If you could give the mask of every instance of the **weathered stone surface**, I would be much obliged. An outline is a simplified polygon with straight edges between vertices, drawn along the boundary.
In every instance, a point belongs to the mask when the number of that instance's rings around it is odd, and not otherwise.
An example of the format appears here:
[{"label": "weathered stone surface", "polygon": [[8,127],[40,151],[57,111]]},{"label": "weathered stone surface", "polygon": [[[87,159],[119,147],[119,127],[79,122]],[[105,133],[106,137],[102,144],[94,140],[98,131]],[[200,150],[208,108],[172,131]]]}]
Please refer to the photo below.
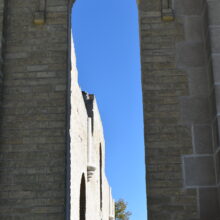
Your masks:
[{"label": "weathered stone surface", "polygon": [[[88,131],[89,123],[85,103],[77,82],[77,74],[74,49],[71,45],[70,14],[72,1],[60,0],[12,0],[8,1],[0,0],[0,114],[0,219],[15,220],[53,220],[76,219],[81,218],[79,213],[82,190],[82,181],[84,185],[84,197],[85,201],[81,202],[86,211],[86,219],[94,220],[101,219],[105,220],[114,219],[114,202],[112,198],[111,189],[105,175],[105,152],[103,131],[97,105],[93,98],[92,103],[92,108],[90,112],[94,113],[93,133]],[[93,142],[90,146],[93,152],[89,154],[89,145],[88,134]],[[96,170],[92,180],[90,173]],[[91,158],[87,158],[88,154]]]},{"label": "weathered stone surface", "polygon": [[212,135],[212,131],[211,126],[201,125],[196,125],[194,128],[194,136],[195,152],[198,154],[208,154],[213,152],[213,146]]},{"label": "weathered stone surface", "polygon": [[207,83],[209,79],[208,79],[206,67],[201,67],[197,68],[191,68],[187,71],[188,73],[189,81],[189,85],[190,95],[193,96],[207,96],[207,95],[209,92],[209,84]]},{"label": "weathered stone surface", "polygon": [[186,17],[185,26],[185,36],[186,40],[193,41],[203,41],[203,36],[201,34],[203,26],[203,22],[201,16],[192,16],[190,17]]},{"label": "weathered stone surface", "polygon": [[[145,132],[147,165],[149,220],[198,220],[216,218],[220,215],[217,207],[220,197],[215,190],[216,186],[219,182],[219,85],[219,51],[220,30],[219,17],[220,5],[218,0],[176,0],[172,1],[148,0],[138,0],[139,6],[143,95]],[[0,219],[54,219],[64,219],[65,197],[66,123],[67,110],[66,106],[68,61],[67,53],[68,49],[67,35],[68,31],[68,6],[67,1],[61,0],[47,0],[45,25],[34,25],[33,20],[35,13],[39,11],[36,0],[10,1],[0,0],[0,54],[4,54],[0,59],[0,94],[3,98],[0,102],[1,111],[0,162],[1,172],[0,187]],[[172,19],[163,19],[161,12],[169,12],[173,15]],[[75,138],[81,143],[83,134]],[[183,186],[192,187],[188,190]],[[5,17],[3,12],[8,12]],[[212,205],[208,208],[207,203]]]},{"label": "weathered stone surface", "polygon": [[214,185],[216,182],[214,166],[214,161],[212,156],[193,156],[191,157],[185,157],[184,160],[185,183],[186,187],[206,186]]},{"label": "weathered stone surface", "polygon": [[217,0],[208,0],[207,3],[208,1],[209,13],[209,21],[210,25],[220,25],[220,17],[219,10],[218,10],[220,6],[220,2]]},{"label": "weathered stone surface", "polygon": [[178,45],[177,56],[177,62],[179,66],[196,67],[200,67],[204,65],[205,63],[204,45],[201,43],[191,43],[186,42],[188,43],[182,43]]},{"label": "weathered stone surface", "polygon": [[157,16],[157,11],[160,10],[161,6],[161,1],[159,0],[151,0],[147,1],[141,0],[137,0],[137,2],[138,4],[141,9],[142,12],[142,10],[145,11],[150,11],[151,13],[151,15],[155,15],[156,14]]},{"label": "weathered stone surface", "polygon": [[175,9],[178,15],[201,15],[204,4],[204,1],[202,0],[192,0],[194,1],[188,0],[183,1],[179,0],[175,0]]},{"label": "weathered stone surface", "polygon": [[220,47],[219,43],[220,37],[220,26],[216,26],[218,27],[214,27],[210,28],[210,32],[211,40],[212,52],[215,53],[220,53]]},{"label": "weathered stone surface", "polygon": [[[206,0],[185,0],[162,1],[160,10],[151,1],[143,0],[139,8],[141,46],[142,78],[146,155],[148,203],[148,220],[162,220],[166,219],[173,220],[200,220],[205,219],[207,215],[216,217],[215,213],[218,196],[211,200],[214,209],[205,208],[202,214],[199,205],[204,206],[207,198],[213,195],[213,191],[201,192],[201,199],[199,196],[200,188],[216,187],[216,176],[218,172],[218,160],[214,160],[219,144],[219,125],[216,108],[218,104],[218,81],[219,76],[218,59],[219,39],[218,12],[220,8],[218,1],[214,0],[208,1],[209,7]],[[174,10],[175,20],[168,22],[163,22],[163,9],[167,2],[167,10]],[[175,200],[177,194],[181,201]],[[186,191],[189,187],[191,191]]]},{"label": "weathered stone surface", "polygon": [[80,198],[80,183],[82,175],[84,174],[86,178],[86,219],[99,219],[108,220],[112,217],[114,217],[114,202],[112,198],[111,190],[105,174],[105,144],[102,124],[96,100],[94,95],[82,92],[78,84],[77,77],[76,62],[74,58],[74,50],[72,50],[71,97],[71,123],[70,132],[71,144],[70,148],[71,158],[71,189],[70,187],[71,202],[70,219],[80,219],[79,212],[80,206],[79,202]]},{"label": "weathered stone surface", "polygon": [[199,190],[200,204],[199,203],[200,207],[201,213],[200,212],[201,220],[219,219],[218,218],[220,217],[219,206],[218,195],[217,188],[205,188]]},{"label": "weathered stone surface", "polygon": [[[65,195],[66,191],[65,187],[66,133],[66,98],[67,90],[57,91],[55,87],[67,84],[67,74],[68,69],[66,64],[68,43],[67,40],[67,25],[68,19],[67,2],[62,0],[59,1],[47,0],[48,5],[53,4],[55,8],[59,6],[64,8],[62,16],[63,22],[61,25],[54,15],[53,21],[53,25],[46,23],[42,26],[37,26],[33,24],[33,14],[37,9],[37,1],[33,0],[16,1],[12,0],[7,2],[5,9],[4,30],[0,29],[0,38],[2,41],[2,32],[4,35],[4,67],[2,71],[4,74],[4,84],[1,120],[0,153],[1,154],[0,167],[1,178],[0,179],[0,219],[65,219]],[[59,56],[57,51],[61,51]],[[0,12],[0,19],[2,15]]]},{"label": "weathered stone surface", "polygon": [[[186,97],[182,97],[180,100],[182,112],[181,122],[184,123],[208,123],[210,120],[210,114],[208,98]],[[190,109],[189,107],[190,105]]]}]

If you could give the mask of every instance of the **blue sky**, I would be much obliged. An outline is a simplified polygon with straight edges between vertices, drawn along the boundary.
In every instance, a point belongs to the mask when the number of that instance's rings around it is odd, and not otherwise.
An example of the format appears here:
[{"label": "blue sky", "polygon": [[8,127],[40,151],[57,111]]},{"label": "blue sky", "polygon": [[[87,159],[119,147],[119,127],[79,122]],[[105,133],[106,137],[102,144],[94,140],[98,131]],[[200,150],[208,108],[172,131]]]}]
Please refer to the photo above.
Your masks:
[{"label": "blue sky", "polygon": [[142,104],[139,41],[137,8],[135,0],[77,0],[73,8],[72,25],[77,58],[77,65],[79,73],[79,83],[82,89],[90,93],[95,93],[103,123],[106,146],[106,171],[109,182],[113,190],[113,195],[115,199],[124,198],[128,203],[128,208],[133,214],[131,220],[146,220],[146,205],[144,155],[143,121]]}]

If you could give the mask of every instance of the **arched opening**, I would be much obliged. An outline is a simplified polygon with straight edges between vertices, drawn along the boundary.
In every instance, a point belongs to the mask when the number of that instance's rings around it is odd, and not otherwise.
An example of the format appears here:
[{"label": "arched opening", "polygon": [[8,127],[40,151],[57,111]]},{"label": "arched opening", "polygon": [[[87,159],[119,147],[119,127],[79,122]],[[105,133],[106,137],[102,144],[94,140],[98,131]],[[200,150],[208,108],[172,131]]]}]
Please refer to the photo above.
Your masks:
[{"label": "arched opening", "polygon": [[79,212],[80,220],[85,220],[86,218],[86,188],[85,177],[83,173],[81,180],[80,189],[80,199],[79,203],[80,201]]},{"label": "arched opening", "polygon": [[[106,148],[106,165],[105,167],[107,176],[113,189],[115,199],[117,200],[122,197],[128,202],[130,211],[132,211],[132,218],[137,219],[146,219],[146,208],[144,150],[143,115],[142,108],[141,78],[140,67],[140,56],[137,7],[136,1],[119,0],[105,1],[99,1],[95,5],[93,1],[79,0],[74,5],[72,15],[72,22],[74,42],[76,53],[79,84],[82,90],[95,94],[104,128]],[[105,203],[104,192],[100,187],[100,202],[102,199],[104,203],[97,206],[104,210]],[[101,164],[98,160],[97,175],[101,175],[99,167]],[[104,185],[104,171],[102,177],[99,188],[102,180]],[[103,171],[104,161],[102,161],[102,169]],[[97,152],[98,156],[101,152]],[[135,186],[135,190],[131,190]]]},{"label": "arched opening", "polygon": [[102,200],[103,196],[102,193],[103,195],[102,188],[102,162],[103,164],[102,159],[102,147],[100,143],[100,151],[99,149],[100,155],[99,154],[100,160],[100,164],[99,162],[100,166],[100,169],[99,167],[100,171],[100,210],[102,210],[102,206],[103,202]]}]

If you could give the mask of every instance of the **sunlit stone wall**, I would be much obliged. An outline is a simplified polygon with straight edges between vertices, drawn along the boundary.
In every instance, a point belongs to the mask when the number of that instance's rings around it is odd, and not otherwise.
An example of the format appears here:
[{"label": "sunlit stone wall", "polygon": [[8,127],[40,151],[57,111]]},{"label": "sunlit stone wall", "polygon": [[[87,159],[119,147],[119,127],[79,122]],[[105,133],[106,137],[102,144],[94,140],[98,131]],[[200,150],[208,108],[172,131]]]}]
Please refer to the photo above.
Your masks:
[{"label": "sunlit stone wall", "polygon": [[[99,219],[106,220],[114,220],[114,203],[111,192],[105,173],[105,144],[101,119],[99,113],[95,97],[92,95],[82,92],[78,84],[77,77],[78,73],[76,67],[76,62],[74,49],[72,44],[72,69],[71,78],[72,76],[71,85],[71,128],[70,132],[71,144],[71,219],[79,219],[80,202],[79,204],[80,196],[80,186],[81,178],[83,174],[86,176],[86,219],[91,220],[95,220]],[[102,154],[100,159],[100,147]],[[100,166],[100,161],[102,161],[102,166]],[[100,177],[100,170],[101,169],[102,174]],[[102,184],[100,189],[100,183]]]}]

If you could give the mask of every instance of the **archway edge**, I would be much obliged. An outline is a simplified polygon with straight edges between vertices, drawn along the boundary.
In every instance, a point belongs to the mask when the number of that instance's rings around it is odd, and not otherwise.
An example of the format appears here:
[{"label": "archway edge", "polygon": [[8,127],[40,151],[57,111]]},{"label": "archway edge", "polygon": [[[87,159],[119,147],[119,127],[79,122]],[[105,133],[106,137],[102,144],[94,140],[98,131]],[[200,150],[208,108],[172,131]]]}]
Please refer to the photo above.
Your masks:
[{"label": "archway edge", "polygon": [[69,8],[71,9],[73,5],[76,1],[77,0],[70,0],[68,1],[69,3]]}]

